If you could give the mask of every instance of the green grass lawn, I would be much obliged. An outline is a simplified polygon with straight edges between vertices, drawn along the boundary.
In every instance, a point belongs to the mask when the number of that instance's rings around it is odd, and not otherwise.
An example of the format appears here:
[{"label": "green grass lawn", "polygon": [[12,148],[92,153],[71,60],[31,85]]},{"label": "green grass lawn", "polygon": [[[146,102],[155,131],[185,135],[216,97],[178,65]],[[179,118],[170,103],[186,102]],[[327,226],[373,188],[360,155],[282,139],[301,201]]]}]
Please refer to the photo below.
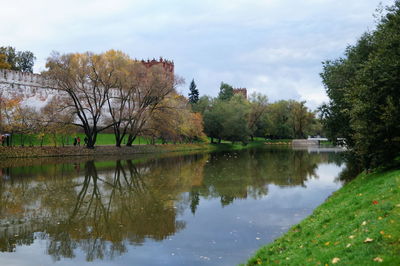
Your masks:
[{"label": "green grass lawn", "polygon": [[270,244],[262,248],[248,261],[248,265],[267,265],[272,264],[295,265],[375,265],[380,263],[384,265],[400,265],[400,170],[395,170],[382,173],[362,174],[328,198],[325,203],[316,209],[312,215],[299,224],[291,228],[287,233]]},{"label": "green grass lawn", "polygon": [[[12,140],[12,146],[19,146],[23,143],[24,146],[41,146],[41,139],[36,135],[26,135],[14,134]],[[100,133],[97,137],[96,145],[115,145],[115,139],[114,134],[110,133]],[[62,146],[62,141],[59,135],[56,140],[49,135],[45,135],[43,139],[43,146],[55,146],[55,142],[57,146]],[[81,140],[81,145],[83,145],[85,136],[83,133],[79,133],[68,136],[64,139],[64,145],[73,145],[74,137],[79,136]],[[146,144],[150,143],[150,139],[143,137],[138,137],[134,142],[134,144]],[[123,140],[123,144],[126,144],[127,137]],[[157,140],[156,143],[161,144],[161,140]]]},{"label": "green grass lawn", "polygon": [[[85,134],[81,133],[77,133],[63,138],[63,141],[61,136],[57,136],[55,141],[54,137],[47,135],[44,136],[42,146],[58,146],[67,145],[73,145],[74,137],[80,136],[82,146],[84,143]],[[25,146],[40,146],[42,139],[37,135],[28,135],[14,134],[12,140],[12,146],[21,146],[22,143],[24,147]],[[115,145],[115,138],[114,134],[110,133],[101,133],[97,135],[96,145]],[[135,140],[133,144],[150,144],[150,138],[143,137],[139,136]],[[254,138],[254,141],[249,143],[253,143],[265,142],[265,138]],[[226,144],[232,146],[231,141],[222,140],[220,145],[223,146]],[[232,145],[237,148],[242,145],[239,141]],[[287,142],[292,140],[271,140],[274,142]],[[162,144],[161,139],[157,139],[155,144]],[[121,144],[125,145],[127,140],[126,136]],[[208,142],[209,144],[212,138],[208,138]]]}]

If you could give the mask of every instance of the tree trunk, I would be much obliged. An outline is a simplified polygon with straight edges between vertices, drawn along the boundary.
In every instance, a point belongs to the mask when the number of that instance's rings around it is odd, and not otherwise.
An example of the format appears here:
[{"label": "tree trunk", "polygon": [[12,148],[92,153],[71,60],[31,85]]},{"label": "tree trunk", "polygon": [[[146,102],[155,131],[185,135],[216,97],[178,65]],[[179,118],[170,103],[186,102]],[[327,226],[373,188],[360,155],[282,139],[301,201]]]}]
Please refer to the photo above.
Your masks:
[{"label": "tree trunk", "polygon": [[136,138],[136,135],[129,134],[128,139],[126,145],[127,146],[132,146],[133,143]]}]

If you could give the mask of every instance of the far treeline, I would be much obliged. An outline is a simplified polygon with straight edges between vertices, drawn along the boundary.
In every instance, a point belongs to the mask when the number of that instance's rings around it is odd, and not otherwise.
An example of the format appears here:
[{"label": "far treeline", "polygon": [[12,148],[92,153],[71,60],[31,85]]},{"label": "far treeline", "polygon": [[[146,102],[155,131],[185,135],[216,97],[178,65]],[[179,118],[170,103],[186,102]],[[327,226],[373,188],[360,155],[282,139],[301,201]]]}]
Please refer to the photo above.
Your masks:
[{"label": "far treeline", "polygon": [[[116,146],[121,146],[123,142],[129,147],[140,136],[164,142],[206,142],[209,135],[211,142],[225,140],[246,143],[255,137],[274,138],[301,138],[321,132],[321,125],[315,117],[315,113],[308,110],[305,106],[305,102],[289,101],[281,101],[269,104],[265,95],[253,94],[247,99],[240,95],[234,95],[232,86],[222,82],[218,98],[206,96],[200,98],[194,79],[190,85],[189,99],[177,93],[175,88],[184,81],[168,71],[160,64],[149,67],[119,51],[111,50],[97,55],[92,52],[64,54],[53,53],[47,60],[47,70],[41,74],[55,83],[51,86],[58,89],[39,112],[35,107],[24,105],[22,97],[0,94],[0,131],[15,135],[35,135],[43,143],[44,136],[51,136],[54,140],[65,139],[79,131],[84,133],[86,146],[90,148],[94,147],[99,132],[114,132]],[[5,61],[9,62],[7,53]]]},{"label": "far treeline", "polygon": [[233,142],[240,141],[247,144],[249,137],[252,141],[254,137],[259,137],[277,139],[305,138],[309,135],[317,135],[321,134],[322,128],[314,112],[309,111],[304,102],[282,100],[274,103],[268,103],[267,96],[258,93],[254,93],[250,95],[249,99],[245,99],[241,94],[234,94],[233,88],[228,84],[221,82],[220,91],[218,97],[214,98],[207,96],[200,97],[198,101],[192,103],[192,110],[202,114],[204,122],[204,130],[207,136],[211,138],[211,142],[224,140],[228,140]]},{"label": "far treeline", "polygon": [[325,128],[330,139],[335,140],[339,137],[345,138],[348,146],[352,152],[354,160],[365,169],[374,168],[378,166],[396,163],[396,159],[400,154],[400,1],[396,0],[394,5],[380,14],[380,19],[374,31],[364,33],[355,45],[347,47],[344,57],[326,61],[323,66],[322,78],[330,101],[321,107],[322,119]]}]

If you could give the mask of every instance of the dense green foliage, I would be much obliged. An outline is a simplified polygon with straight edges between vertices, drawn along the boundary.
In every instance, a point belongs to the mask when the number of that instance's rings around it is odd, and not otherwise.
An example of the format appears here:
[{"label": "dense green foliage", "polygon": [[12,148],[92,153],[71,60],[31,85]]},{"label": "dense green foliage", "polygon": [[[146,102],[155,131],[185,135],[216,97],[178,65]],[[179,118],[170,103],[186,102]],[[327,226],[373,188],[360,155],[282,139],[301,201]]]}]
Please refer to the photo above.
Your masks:
[{"label": "dense green foliage", "polygon": [[218,96],[219,99],[223,101],[230,100],[233,96],[234,95],[233,91],[233,87],[227,83],[221,82],[219,95]]},{"label": "dense green foliage", "polygon": [[359,163],[366,169],[390,162],[400,153],[400,77],[399,73],[400,65],[400,1],[396,0],[394,6],[387,9],[387,14],[383,15],[375,30],[362,36],[354,46],[350,46],[346,49],[345,56],[336,60],[325,62],[322,77],[330,102],[321,107],[323,122],[331,139],[335,140],[339,137],[345,138],[348,145],[352,150]]},{"label": "dense green foliage", "polygon": [[283,264],[288,265],[330,265],[336,263],[352,265],[374,265],[378,262],[382,262],[386,265],[400,265],[400,259],[398,255],[400,251],[400,206],[396,203],[400,203],[400,170],[385,173],[363,174],[358,177],[338,191],[322,205],[316,209],[311,216],[299,224],[291,228],[287,234],[259,250],[249,261],[249,265]]},{"label": "dense green foliage", "polygon": [[2,68],[20,71],[33,73],[33,68],[34,62],[36,58],[32,52],[28,51],[18,51],[13,47],[7,46],[9,47],[0,47],[0,68]]},{"label": "dense green foliage", "polygon": [[321,123],[315,117],[315,113],[308,110],[305,106],[305,102],[298,102],[293,100],[287,101],[283,100],[273,103],[268,103],[268,98],[264,95],[255,93],[249,96],[249,100],[244,99],[242,95],[235,95],[228,99],[223,100],[219,97],[214,99],[208,96],[204,96],[199,99],[198,103],[193,105],[193,111],[202,113],[204,121],[204,130],[206,135],[210,137],[212,142],[217,138],[219,143],[223,139],[233,141],[231,142],[239,141],[246,143],[249,138],[259,137],[277,139],[305,138],[309,135],[322,135]]},{"label": "dense green foliage", "polygon": [[315,118],[315,114],[309,111],[305,106],[305,102],[299,102],[292,100],[286,101],[285,99],[271,104],[268,107],[266,115],[266,125],[267,135],[276,138],[304,138],[310,135],[322,135],[322,130],[320,122]]}]

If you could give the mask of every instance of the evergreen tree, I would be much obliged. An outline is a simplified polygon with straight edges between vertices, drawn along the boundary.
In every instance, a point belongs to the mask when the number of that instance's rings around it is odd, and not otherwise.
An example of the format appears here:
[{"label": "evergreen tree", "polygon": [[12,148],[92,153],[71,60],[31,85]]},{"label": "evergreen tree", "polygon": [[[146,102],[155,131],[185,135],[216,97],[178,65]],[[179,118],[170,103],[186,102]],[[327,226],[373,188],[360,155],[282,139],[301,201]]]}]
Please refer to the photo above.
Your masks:
[{"label": "evergreen tree", "polygon": [[194,79],[193,79],[190,84],[189,91],[190,89],[189,98],[189,102],[192,104],[194,104],[198,102],[199,100],[199,90],[198,92],[197,87],[194,81]]}]

